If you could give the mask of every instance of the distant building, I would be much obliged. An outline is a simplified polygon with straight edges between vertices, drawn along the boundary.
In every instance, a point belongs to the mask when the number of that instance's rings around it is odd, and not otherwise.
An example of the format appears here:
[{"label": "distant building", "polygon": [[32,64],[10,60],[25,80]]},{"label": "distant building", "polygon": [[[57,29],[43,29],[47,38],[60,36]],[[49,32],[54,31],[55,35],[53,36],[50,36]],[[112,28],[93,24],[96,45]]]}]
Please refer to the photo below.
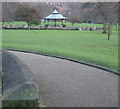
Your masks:
[{"label": "distant building", "polygon": [[[48,15],[50,16],[44,17],[45,24],[46,23],[46,21],[48,26],[50,21],[54,21],[55,22],[55,26],[56,28],[56,23],[57,21],[61,21],[63,26],[64,24],[66,26],[66,17],[63,17],[55,8],[53,12],[51,13],[53,14]],[[62,23],[64,23],[65,21],[65,24]]]}]

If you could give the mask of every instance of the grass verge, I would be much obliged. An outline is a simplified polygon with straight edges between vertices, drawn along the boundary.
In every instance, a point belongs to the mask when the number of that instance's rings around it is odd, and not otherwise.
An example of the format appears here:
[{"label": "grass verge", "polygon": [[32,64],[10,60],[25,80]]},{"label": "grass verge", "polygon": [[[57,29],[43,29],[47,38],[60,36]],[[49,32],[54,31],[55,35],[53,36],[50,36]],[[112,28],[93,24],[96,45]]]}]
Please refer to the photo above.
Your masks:
[{"label": "grass verge", "polygon": [[36,52],[40,53],[44,53],[52,55],[60,56],[68,58],[77,60],[79,61],[88,63],[101,66],[114,71],[118,72],[118,35],[116,34],[112,34],[111,37],[110,41],[107,40],[107,35],[99,32],[81,31],[74,31],[54,30],[36,30],[35,34],[33,30],[3,30],[3,48],[17,50],[23,50]]}]

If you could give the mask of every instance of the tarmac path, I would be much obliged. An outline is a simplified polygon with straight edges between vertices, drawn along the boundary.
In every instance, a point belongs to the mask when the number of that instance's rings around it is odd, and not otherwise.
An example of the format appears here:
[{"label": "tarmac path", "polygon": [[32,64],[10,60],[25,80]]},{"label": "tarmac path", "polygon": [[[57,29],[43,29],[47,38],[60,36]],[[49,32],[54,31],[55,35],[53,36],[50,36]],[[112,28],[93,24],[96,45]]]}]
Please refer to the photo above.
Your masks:
[{"label": "tarmac path", "polygon": [[45,56],[35,54],[19,52],[15,51],[8,51],[15,55],[20,59],[27,65],[34,75],[38,82],[39,87],[40,99],[40,106],[51,107],[118,107],[118,75],[105,71],[95,68],[77,63],[61,59]]}]

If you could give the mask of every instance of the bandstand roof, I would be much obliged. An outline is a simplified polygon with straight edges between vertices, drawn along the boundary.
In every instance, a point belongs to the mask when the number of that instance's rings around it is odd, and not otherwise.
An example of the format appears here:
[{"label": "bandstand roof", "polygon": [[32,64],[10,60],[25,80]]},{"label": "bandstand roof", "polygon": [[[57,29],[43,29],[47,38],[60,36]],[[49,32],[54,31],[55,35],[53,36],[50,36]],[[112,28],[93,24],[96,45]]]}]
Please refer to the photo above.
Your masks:
[{"label": "bandstand roof", "polygon": [[65,16],[64,18],[61,14],[60,15],[56,9],[52,12],[53,13],[48,16],[44,18],[46,19],[51,20],[65,20],[66,18]]}]

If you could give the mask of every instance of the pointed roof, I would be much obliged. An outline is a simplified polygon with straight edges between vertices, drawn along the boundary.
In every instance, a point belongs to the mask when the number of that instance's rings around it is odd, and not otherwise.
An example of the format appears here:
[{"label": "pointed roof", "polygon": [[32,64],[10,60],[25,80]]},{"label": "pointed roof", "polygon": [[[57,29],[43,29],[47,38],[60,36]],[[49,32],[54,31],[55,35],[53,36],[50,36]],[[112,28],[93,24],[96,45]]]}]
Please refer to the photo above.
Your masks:
[{"label": "pointed roof", "polygon": [[64,17],[60,14],[59,13],[56,9],[52,12],[53,13],[48,16],[44,18],[46,19],[51,20],[63,20],[67,18],[65,17]]},{"label": "pointed roof", "polygon": [[54,14],[58,14],[58,11],[56,9],[51,13]]}]

